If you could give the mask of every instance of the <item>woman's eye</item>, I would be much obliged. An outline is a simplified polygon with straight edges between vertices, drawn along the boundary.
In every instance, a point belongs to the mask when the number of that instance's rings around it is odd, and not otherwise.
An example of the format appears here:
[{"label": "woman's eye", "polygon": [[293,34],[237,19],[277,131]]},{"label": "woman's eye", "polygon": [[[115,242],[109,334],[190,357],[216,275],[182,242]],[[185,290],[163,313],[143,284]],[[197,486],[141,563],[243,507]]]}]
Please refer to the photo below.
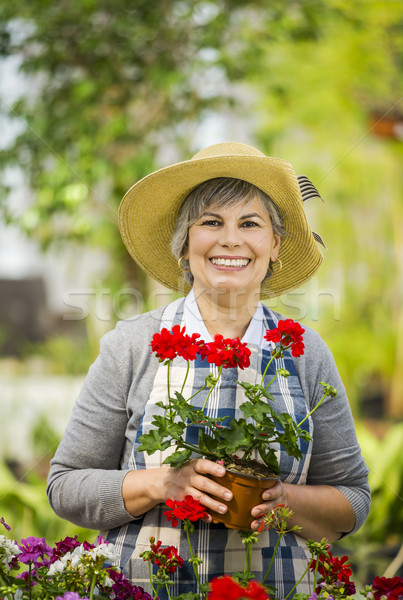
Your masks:
[{"label": "woman's eye", "polygon": [[207,220],[202,222],[202,225],[213,226],[221,225],[219,224],[221,223],[217,220]]},{"label": "woman's eye", "polygon": [[257,223],[253,221],[245,221],[242,223],[242,227],[250,228],[251,227],[257,227],[259,226],[258,223]]}]

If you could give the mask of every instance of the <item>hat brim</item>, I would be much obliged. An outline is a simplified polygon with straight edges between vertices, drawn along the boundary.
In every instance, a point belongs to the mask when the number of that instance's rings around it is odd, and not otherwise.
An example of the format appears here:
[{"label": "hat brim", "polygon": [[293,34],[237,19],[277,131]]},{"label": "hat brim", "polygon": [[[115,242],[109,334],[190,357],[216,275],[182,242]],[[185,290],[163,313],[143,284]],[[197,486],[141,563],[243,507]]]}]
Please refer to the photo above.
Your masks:
[{"label": "hat brim", "polygon": [[253,184],[269,195],[280,211],[284,226],[289,235],[282,240],[279,256],[282,263],[282,270],[275,269],[273,276],[261,284],[261,298],[273,298],[299,287],[316,273],[323,259],[306,218],[301,193],[293,166],[284,160],[265,156],[236,156],[213,156],[189,160],[163,168],[147,176],[132,186],[125,195],[119,208],[119,225],[122,238],[131,256],[144,271],[163,285],[173,290],[185,293],[191,288],[186,282],[171,251],[171,240],[180,206],[190,192],[204,181],[219,177],[228,177],[241,179]]}]

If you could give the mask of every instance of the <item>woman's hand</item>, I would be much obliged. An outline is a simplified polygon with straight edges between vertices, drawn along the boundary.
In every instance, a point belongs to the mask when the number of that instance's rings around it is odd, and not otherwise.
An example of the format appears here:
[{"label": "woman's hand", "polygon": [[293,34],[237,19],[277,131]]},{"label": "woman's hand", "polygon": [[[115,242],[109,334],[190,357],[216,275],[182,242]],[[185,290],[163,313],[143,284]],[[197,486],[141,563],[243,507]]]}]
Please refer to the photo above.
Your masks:
[{"label": "woman's hand", "polygon": [[328,485],[301,485],[285,483],[278,481],[272,488],[264,491],[262,495],[263,503],[256,506],[251,511],[255,518],[250,527],[255,530],[261,526],[263,520],[256,518],[261,513],[267,514],[279,504],[283,504],[291,509],[293,514],[288,523],[288,528],[297,525],[301,528],[299,533],[303,538],[318,541],[325,537],[330,541],[334,541],[352,530],[355,524],[355,513],[349,501],[338,489]]},{"label": "woman's hand", "polygon": [[278,505],[281,504],[288,505],[288,500],[287,489],[282,481],[278,480],[273,487],[268,489],[263,492],[262,497],[264,503],[260,504],[252,509],[251,513],[255,520],[251,524],[251,530],[257,530],[262,524],[262,519],[257,518],[261,515],[269,513]]},{"label": "woman's hand", "polygon": [[[165,491],[163,501],[169,498],[179,500],[183,500],[186,495],[190,495],[201,503],[207,509],[223,514],[227,511],[227,505],[211,497],[214,496],[225,501],[231,500],[233,495],[231,491],[206,476],[206,475],[223,476],[226,471],[224,467],[216,463],[206,459],[197,459],[192,460],[183,467],[179,469],[167,468],[163,483]],[[212,521],[210,514],[205,520],[208,522]]]},{"label": "woman's hand", "polygon": [[[206,459],[194,459],[178,470],[168,466],[166,467],[133,471],[129,471],[123,481],[122,494],[126,510],[134,517],[139,516],[161,503],[165,503],[167,499],[183,500],[187,494],[192,496],[208,509],[223,514],[227,511],[227,505],[212,497],[212,495],[227,502],[232,499],[232,492],[223,486],[210,479],[207,475],[223,476],[226,471],[224,467]],[[205,520],[210,523],[213,519],[209,515]]]}]

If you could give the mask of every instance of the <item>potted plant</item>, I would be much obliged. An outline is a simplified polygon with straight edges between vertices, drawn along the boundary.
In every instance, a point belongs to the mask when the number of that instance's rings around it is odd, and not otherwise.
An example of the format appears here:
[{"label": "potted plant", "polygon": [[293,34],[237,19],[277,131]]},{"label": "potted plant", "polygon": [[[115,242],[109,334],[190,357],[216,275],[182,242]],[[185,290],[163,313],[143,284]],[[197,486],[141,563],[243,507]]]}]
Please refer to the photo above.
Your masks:
[{"label": "potted plant", "polygon": [[[196,456],[201,456],[224,465],[228,473],[218,481],[228,488],[236,480],[233,504],[239,504],[241,490],[246,491],[249,496],[244,509],[249,523],[242,518],[234,523],[228,520],[231,515],[230,509],[225,515],[213,514],[214,520],[225,522],[229,527],[244,528],[250,524],[250,509],[260,502],[262,490],[271,487],[279,477],[280,471],[274,445],[279,445],[291,456],[301,460],[302,454],[298,443],[299,439],[310,440],[312,436],[300,426],[317,409],[327,396],[336,396],[336,390],[326,383],[322,383],[324,390],[322,399],[308,415],[298,423],[287,413],[280,413],[274,409],[274,398],[270,392],[270,386],[277,377],[287,377],[290,373],[283,368],[277,369],[268,385],[263,382],[273,360],[282,357],[289,349],[295,358],[304,354],[303,328],[291,319],[280,320],[277,327],[266,332],[265,339],[273,343],[272,355],[266,367],[260,382],[255,384],[237,380],[236,384],[242,388],[246,400],[239,407],[242,414],[240,418],[229,420],[229,416],[213,417],[207,415],[205,409],[209,398],[220,379],[223,369],[237,367],[242,370],[250,365],[250,349],[238,339],[224,339],[222,335],[216,335],[213,342],[205,343],[197,333],[190,336],[177,324],[170,331],[165,328],[154,334],[151,344],[152,350],[167,367],[167,401],[156,403],[165,413],[155,415],[152,422],[153,429],[141,436],[138,450],[151,454],[172,447],[172,452],[163,462],[177,469]],[[205,379],[204,385],[189,398],[185,398],[183,393],[188,375],[190,362],[198,358],[218,366],[218,375],[209,374]],[[181,389],[172,392],[170,382],[170,371],[172,363],[178,356],[186,360],[187,368]],[[198,444],[191,443],[184,438],[187,427],[198,427]],[[205,396],[202,406],[196,407],[193,402],[195,397],[204,392]],[[251,494],[250,486],[258,489]],[[258,460],[252,457],[258,455]]]}]

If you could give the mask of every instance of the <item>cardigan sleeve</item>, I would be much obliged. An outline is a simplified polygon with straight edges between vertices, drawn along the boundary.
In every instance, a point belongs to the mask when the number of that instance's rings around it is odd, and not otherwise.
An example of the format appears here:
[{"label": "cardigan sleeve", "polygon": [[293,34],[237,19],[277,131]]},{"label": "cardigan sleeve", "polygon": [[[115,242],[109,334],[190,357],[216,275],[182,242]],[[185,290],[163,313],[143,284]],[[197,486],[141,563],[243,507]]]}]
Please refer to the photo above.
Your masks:
[{"label": "cardigan sleeve", "polygon": [[127,417],[124,392],[122,388],[122,375],[117,352],[119,345],[119,331],[115,330],[105,335],[101,342],[99,356],[90,368],[61,442],[51,463],[47,491],[50,504],[58,515],[80,526],[95,529],[104,529],[124,524],[133,518],[125,509],[121,492],[122,482],[127,472],[120,470],[120,462],[125,436]]},{"label": "cardigan sleeve", "polygon": [[368,483],[368,469],[362,456],[355,430],[354,422],[347,396],[331,352],[319,335],[310,328],[305,327],[304,341],[306,348],[304,357],[294,359],[304,393],[311,410],[323,397],[322,382],[332,385],[338,390],[335,398],[327,397],[313,414],[313,446],[307,481],[307,485],[316,485],[325,484],[333,486],[343,493],[350,503],[355,513],[356,521],[352,533],[358,530],[367,518],[370,505],[370,489]]},{"label": "cardigan sleeve", "polygon": [[150,357],[149,339],[159,323],[160,311],[158,310],[117,324],[116,328],[103,337],[100,344],[100,354],[90,368],[76,403],[70,420],[51,464],[48,480],[47,493],[52,508],[59,516],[83,527],[104,530],[124,525],[134,519],[125,509],[122,493],[122,482],[127,473],[124,466],[134,442],[136,428],[142,413],[141,399],[150,385],[156,366]]}]

